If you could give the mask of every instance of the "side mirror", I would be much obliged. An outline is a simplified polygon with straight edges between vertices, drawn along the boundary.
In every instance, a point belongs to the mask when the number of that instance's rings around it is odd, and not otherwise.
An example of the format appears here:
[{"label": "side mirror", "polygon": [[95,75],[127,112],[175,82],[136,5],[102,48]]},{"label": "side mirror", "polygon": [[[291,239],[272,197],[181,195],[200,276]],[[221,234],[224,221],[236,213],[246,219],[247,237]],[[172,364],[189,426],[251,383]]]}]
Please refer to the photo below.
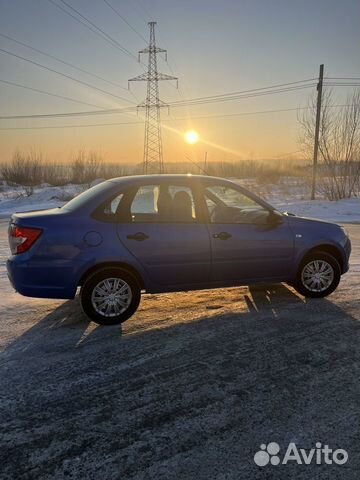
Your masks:
[{"label": "side mirror", "polygon": [[282,224],[284,221],[282,215],[278,212],[274,211],[270,211],[267,219],[267,223],[270,225],[274,226]]}]

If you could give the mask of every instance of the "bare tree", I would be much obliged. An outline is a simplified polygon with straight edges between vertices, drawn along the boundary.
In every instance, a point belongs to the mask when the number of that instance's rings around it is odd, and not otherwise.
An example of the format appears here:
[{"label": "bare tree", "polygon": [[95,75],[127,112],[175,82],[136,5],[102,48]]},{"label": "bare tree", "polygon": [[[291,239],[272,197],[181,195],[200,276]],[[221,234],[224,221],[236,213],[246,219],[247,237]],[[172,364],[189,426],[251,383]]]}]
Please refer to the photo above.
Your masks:
[{"label": "bare tree", "polygon": [[[325,89],[323,93],[320,126],[319,153],[320,154],[318,184],[318,190],[322,191],[331,201],[358,195],[360,179],[360,90],[355,90],[347,97],[345,106],[336,106],[332,90]],[[307,155],[311,158],[313,149],[316,112],[316,99],[314,95],[309,101],[309,108],[304,110],[299,120],[301,126],[300,141]]]},{"label": "bare tree", "polygon": [[74,156],[72,161],[71,164],[72,175],[71,179],[72,183],[79,184],[84,183],[85,179],[86,158],[86,154],[83,150],[79,150],[75,156]]},{"label": "bare tree", "polygon": [[85,181],[90,182],[98,178],[101,166],[103,162],[103,160],[100,154],[96,152],[92,151],[90,151],[87,156]]},{"label": "bare tree", "polygon": [[13,153],[12,161],[8,164],[6,164],[1,167],[1,175],[3,179],[10,183],[32,186],[39,184],[43,179],[43,171],[42,173],[43,160],[42,153],[32,150],[27,155],[17,150]]},{"label": "bare tree", "polygon": [[87,152],[83,150],[79,150],[71,162],[72,178],[73,183],[81,184],[85,183],[90,184],[94,180],[98,178],[104,168],[103,158],[99,153],[92,151]]}]

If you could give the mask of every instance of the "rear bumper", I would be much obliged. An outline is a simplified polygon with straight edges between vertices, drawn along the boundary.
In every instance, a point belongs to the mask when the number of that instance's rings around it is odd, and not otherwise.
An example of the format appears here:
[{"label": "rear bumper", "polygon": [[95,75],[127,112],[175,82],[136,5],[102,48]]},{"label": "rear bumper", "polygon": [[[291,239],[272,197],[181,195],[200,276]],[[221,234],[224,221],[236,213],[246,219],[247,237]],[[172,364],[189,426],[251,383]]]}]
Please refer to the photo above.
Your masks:
[{"label": "rear bumper", "polygon": [[30,297],[61,299],[70,299],[74,298],[76,291],[75,270],[73,266],[61,265],[52,265],[40,263],[34,263],[24,260],[18,256],[13,256],[7,260],[7,271],[9,280],[14,289],[22,295]]}]

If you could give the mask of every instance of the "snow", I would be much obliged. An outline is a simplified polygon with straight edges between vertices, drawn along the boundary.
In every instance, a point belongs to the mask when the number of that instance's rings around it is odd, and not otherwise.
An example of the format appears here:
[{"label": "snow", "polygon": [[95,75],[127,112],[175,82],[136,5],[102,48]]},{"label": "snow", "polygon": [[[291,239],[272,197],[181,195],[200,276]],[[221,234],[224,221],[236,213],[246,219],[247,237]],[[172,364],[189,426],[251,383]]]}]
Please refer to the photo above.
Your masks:
[{"label": "snow", "polygon": [[0,186],[0,217],[5,218],[9,217],[12,213],[22,211],[30,211],[40,209],[51,208],[63,205],[64,203],[85,190],[88,186],[80,185],[75,185],[71,184],[59,187],[46,184],[42,184],[35,187],[11,186],[4,184]]},{"label": "snow", "polygon": [[[329,201],[322,198],[314,201],[309,201],[309,188],[305,182],[295,177],[286,177],[275,184],[258,185],[253,179],[234,180],[239,184],[246,187],[266,200],[280,211],[286,211],[303,216],[336,222],[353,223],[360,223],[360,198],[345,199],[338,201]],[[87,189],[90,185],[78,185],[70,184],[63,186],[52,186],[48,184],[43,184],[32,188],[20,186],[9,186],[4,181],[0,188],[0,218],[8,218],[14,212],[38,210],[62,206],[67,201]],[[97,184],[100,180],[96,180],[91,185]]]},{"label": "snow", "polygon": [[360,198],[355,198],[336,201],[317,200],[313,201],[293,201],[283,202],[280,200],[272,202],[273,206],[282,212],[286,211],[301,216],[342,223],[360,223]]}]

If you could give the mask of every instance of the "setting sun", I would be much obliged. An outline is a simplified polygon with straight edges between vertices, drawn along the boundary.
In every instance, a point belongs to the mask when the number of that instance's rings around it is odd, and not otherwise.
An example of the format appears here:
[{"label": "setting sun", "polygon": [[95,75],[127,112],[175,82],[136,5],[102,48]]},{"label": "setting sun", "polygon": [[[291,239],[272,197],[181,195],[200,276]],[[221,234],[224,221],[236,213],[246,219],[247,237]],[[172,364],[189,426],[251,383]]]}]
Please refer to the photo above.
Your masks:
[{"label": "setting sun", "polygon": [[198,133],[194,130],[190,130],[186,132],[184,136],[185,141],[189,144],[194,144],[198,142],[199,138],[199,137]]}]

